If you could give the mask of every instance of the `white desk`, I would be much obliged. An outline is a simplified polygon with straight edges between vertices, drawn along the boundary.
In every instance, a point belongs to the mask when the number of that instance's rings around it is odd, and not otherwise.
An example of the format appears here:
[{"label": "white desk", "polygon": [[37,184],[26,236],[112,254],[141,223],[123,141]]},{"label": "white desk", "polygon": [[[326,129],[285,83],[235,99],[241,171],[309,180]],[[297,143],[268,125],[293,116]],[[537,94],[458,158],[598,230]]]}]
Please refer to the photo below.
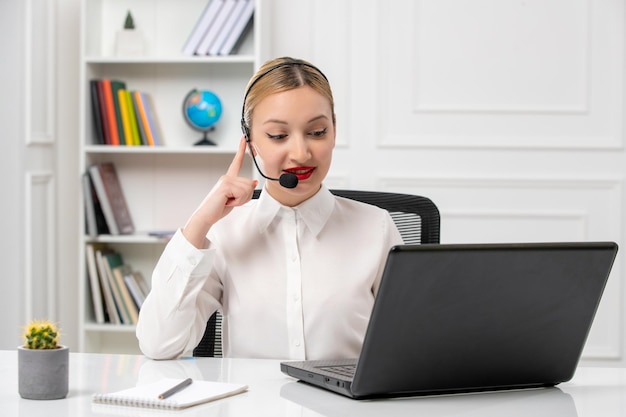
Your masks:
[{"label": "white desk", "polygon": [[[548,416],[553,417],[626,416],[626,369],[600,368],[580,368],[572,381],[560,385],[556,388],[522,391],[387,400],[355,401],[298,382],[282,374],[279,369],[279,361],[266,360],[191,358],[173,361],[152,361],[140,356],[104,354],[70,354],[70,393],[65,400],[42,401],[20,399],[17,389],[17,351],[0,351],[0,415],[30,417],[40,415],[55,417],[124,415],[131,416],[167,415],[188,416],[269,416],[273,417],[310,416],[395,416],[482,416]],[[114,391],[131,387],[139,383],[149,382],[163,377],[192,378],[246,383],[250,387],[247,393],[177,412],[168,412],[135,408],[92,406],[91,399],[92,393]]]}]

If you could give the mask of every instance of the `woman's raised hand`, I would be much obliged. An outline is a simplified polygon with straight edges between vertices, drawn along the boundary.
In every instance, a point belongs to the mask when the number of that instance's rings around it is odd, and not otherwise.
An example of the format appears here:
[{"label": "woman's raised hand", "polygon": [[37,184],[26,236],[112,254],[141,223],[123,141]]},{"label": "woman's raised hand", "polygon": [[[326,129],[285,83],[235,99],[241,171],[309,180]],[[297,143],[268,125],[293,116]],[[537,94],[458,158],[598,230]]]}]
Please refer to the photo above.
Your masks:
[{"label": "woman's raised hand", "polygon": [[205,246],[206,239],[206,235],[212,226],[218,221],[230,213],[234,207],[243,205],[251,200],[254,190],[258,184],[257,180],[241,177],[240,172],[246,152],[246,143],[244,138],[242,137],[236,154],[229,167],[225,175],[222,176],[192,215],[183,229],[183,233],[187,240],[195,246],[201,248]]}]

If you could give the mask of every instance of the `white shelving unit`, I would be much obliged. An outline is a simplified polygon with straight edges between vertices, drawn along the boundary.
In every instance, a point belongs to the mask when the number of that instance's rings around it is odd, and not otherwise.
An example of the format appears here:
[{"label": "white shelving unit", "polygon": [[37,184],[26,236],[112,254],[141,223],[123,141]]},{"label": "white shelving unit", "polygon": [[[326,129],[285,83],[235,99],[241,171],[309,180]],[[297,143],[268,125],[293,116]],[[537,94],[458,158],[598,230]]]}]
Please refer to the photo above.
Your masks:
[{"label": "white shelving unit", "polygon": [[[253,28],[236,54],[223,57],[184,56],[181,49],[209,0],[81,0],[81,34],[80,107],[78,113],[80,136],[80,175],[92,164],[108,161],[114,162],[137,231],[134,235],[85,237],[83,215],[80,220],[79,283],[80,322],[79,349],[84,352],[139,353],[133,326],[95,323],[85,261],[85,245],[93,241],[104,242],[121,253],[125,262],[143,273],[147,280],[167,241],[147,235],[148,230],[171,230],[181,227],[218,178],[227,170],[241,136],[239,122],[244,89],[254,71],[266,57],[262,33],[269,33],[263,17],[261,0],[256,0]],[[96,145],[93,125],[89,81],[104,78],[124,80],[128,89],[148,92],[152,95],[163,134],[164,145],[157,147]],[[192,146],[203,135],[188,126],[183,118],[182,101],[192,88],[207,89],[217,94],[222,101],[223,113],[215,129],[209,136],[218,146]],[[145,53],[141,56],[127,58],[114,56],[116,31],[121,29],[128,9],[132,14],[137,30],[141,31],[145,44]],[[253,176],[252,165],[247,160],[243,170]],[[80,212],[84,213],[81,194]]]}]

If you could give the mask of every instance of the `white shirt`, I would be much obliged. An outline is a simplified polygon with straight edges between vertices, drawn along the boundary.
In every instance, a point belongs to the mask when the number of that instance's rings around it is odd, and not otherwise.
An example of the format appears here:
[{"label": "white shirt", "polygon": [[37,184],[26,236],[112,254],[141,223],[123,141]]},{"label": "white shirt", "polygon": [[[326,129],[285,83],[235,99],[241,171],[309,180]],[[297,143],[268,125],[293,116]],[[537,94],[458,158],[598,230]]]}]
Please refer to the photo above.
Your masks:
[{"label": "white shirt", "polygon": [[332,195],[324,186],[316,195],[296,207],[284,207],[264,191],[259,198],[237,208],[213,226],[208,235],[208,249],[196,249],[178,230],[163,252],[153,272],[151,291],[142,306],[136,331],[141,350],[146,356],[157,359],[175,358],[191,352],[201,339],[208,319],[217,309],[222,310],[223,317],[223,356],[288,359],[324,359],[358,357],[389,249],[403,241],[387,210]]}]

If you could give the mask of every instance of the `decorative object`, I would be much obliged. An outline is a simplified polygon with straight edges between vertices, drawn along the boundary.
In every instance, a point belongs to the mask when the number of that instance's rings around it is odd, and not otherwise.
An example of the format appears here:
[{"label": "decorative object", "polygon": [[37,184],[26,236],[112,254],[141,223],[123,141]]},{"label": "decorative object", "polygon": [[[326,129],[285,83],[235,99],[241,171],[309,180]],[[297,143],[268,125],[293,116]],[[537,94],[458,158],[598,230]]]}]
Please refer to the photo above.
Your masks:
[{"label": "decorative object", "polygon": [[69,348],[58,343],[60,334],[56,325],[46,320],[41,321],[37,320],[31,322],[25,329],[23,336],[25,341],[24,345],[18,347],[18,388],[20,396],[25,399],[42,400],[62,399],[68,395],[69,375]]},{"label": "decorative object", "polygon": [[123,29],[118,31],[116,35],[116,56],[140,56],[144,54],[144,43],[142,34],[140,30],[136,29],[133,18],[129,10],[126,17]]},{"label": "decorative object", "polygon": [[222,112],[222,105],[218,96],[211,91],[205,90],[192,89],[186,96],[183,102],[183,113],[185,121],[194,129],[203,133],[203,137],[193,145],[216,145],[216,143],[208,138],[208,133],[214,130],[216,124],[220,119]]}]

